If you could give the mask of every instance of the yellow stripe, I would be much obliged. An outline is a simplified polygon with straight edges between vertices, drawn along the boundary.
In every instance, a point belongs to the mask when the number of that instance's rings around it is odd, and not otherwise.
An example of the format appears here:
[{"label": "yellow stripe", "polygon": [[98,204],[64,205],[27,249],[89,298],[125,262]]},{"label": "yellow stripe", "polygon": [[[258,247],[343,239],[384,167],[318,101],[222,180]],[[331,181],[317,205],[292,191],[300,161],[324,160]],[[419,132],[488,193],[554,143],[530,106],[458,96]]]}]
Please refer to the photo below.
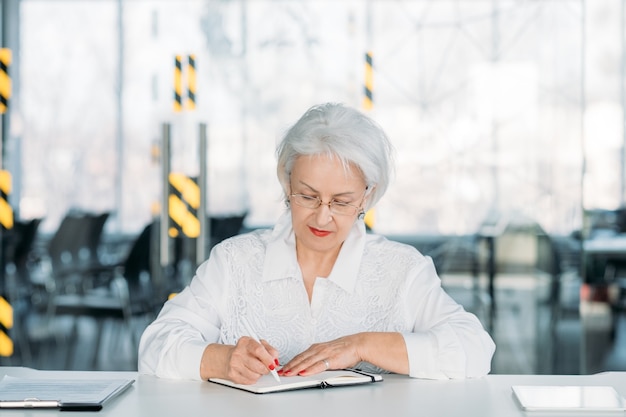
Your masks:
[{"label": "yellow stripe", "polygon": [[12,207],[4,200],[0,198],[0,224],[6,229],[12,229],[14,224]]},{"label": "yellow stripe", "polygon": [[0,95],[8,99],[11,95],[11,80],[8,74],[9,73],[3,72],[5,71],[0,71]]},{"label": "yellow stripe", "polygon": [[12,355],[14,351],[14,346],[12,341],[4,332],[0,331],[0,356],[3,356],[7,357]]},{"label": "yellow stripe", "polygon": [[169,212],[170,218],[178,224],[182,226],[185,217],[185,213],[187,213],[187,208],[183,201],[175,195],[169,195]]},{"label": "yellow stripe", "polygon": [[12,60],[12,53],[11,49],[7,48],[0,48],[0,62],[4,63],[7,66],[11,64]]},{"label": "yellow stripe", "polygon": [[11,305],[0,295],[0,324],[7,328],[11,328],[13,325],[13,309]]},{"label": "yellow stripe", "polygon": [[182,174],[178,173],[170,173],[169,178],[170,184],[179,191],[184,201],[188,204],[194,209],[198,209],[200,205],[200,190],[198,185],[190,178]]},{"label": "yellow stripe", "polygon": [[196,238],[200,235],[200,222],[194,215],[187,210],[187,207],[184,202],[174,195],[169,195],[169,214],[173,221],[180,225],[184,234],[189,237]]},{"label": "yellow stripe", "polygon": [[364,219],[365,224],[371,229],[375,228],[374,227],[375,219],[375,209],[373,208],[366,212]]},{"label": "yellow stripe", "polygon": [[5,170],[0,170],[0,191],[7,195],[11,193],[12,187],[12,181],[11,174],[9,171]]}]

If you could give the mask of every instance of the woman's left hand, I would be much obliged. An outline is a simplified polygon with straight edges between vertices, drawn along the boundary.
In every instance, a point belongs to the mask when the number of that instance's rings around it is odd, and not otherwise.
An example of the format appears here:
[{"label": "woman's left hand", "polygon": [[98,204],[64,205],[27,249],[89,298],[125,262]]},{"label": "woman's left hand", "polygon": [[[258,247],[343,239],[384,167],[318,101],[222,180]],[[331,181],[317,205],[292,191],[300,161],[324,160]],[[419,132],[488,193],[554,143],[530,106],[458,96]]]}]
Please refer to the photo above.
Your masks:
[{"label": "woman's left hand", "polygon": [[345,336],[328,342],[313,344],[308,349],[294,357],[293,359],[283,366],[278,375],[290,376],[299,375],[309,375],[316,374],[331,369],[340,369],[352,367],[363,360],[359,352],[359,348],[363,338],[362,334],[355,334],[353,335]]}]

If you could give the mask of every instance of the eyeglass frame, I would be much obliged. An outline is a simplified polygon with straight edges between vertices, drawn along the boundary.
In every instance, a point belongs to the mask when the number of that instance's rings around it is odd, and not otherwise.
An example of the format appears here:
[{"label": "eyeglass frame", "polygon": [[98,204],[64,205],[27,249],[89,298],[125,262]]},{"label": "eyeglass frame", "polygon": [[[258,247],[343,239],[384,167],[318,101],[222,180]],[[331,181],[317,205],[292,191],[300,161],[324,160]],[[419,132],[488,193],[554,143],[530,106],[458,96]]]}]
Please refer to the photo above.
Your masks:
[{"label": "eyeglass frame", "polygon": [[[363,209],[362,205],[368,193],[373,187],[367,186],[361,200],[360,207],[350,203],[345,203],[337,201],[333,198],[329,202],[325,202],[318,196],[313,197],[309,195],[304,194],[296,193],[289,194],[289,198],[288,201],[291,202],[291,197],[303,197],[311,201],[317,200],[317,205],[314,207],[310,207],[299,204],[296,202],[294,202],[297,206],[302,207],[307,209],[316,210],[323,205],[328,206],[329,210],[332,214],[343,216],[350,216],[359,213],[359,209],[363,214]],[[350,214],[346,213],[340,213],[333,210],[333,203],[335,207],[338,205],[344,207],[350,207],[354,209],[354,212]]]}]

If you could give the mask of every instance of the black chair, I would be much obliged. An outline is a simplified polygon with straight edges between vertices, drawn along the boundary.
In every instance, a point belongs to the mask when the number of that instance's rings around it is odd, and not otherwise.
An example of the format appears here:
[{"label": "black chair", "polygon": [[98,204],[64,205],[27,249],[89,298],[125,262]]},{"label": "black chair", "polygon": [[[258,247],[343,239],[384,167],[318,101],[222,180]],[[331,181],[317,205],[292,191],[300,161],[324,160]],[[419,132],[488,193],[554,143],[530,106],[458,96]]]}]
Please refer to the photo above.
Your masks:
[{"label": "black chair", "polygon": [[247,212],[228,216],[213,216],[209,218],[210,222],[210,245],[211,247],[230,237],[234,236],[240,233],[246,216],[247,216]]},{"label": "black chair", "polygon": [[[134,240],[126,256],[122,262],[112,265],[101,265],[98,270],[92,269],[89,273],[98,275],[98,279],[102,282],[109,282],[108,286],[95,288],[87,292],[68,294],[58,294],[53,297],[50,310],[50,318],[65,316],[70,316],[75,318],[88,317],[96,320],[97,329],[94,352],[92,358],[92,368],[97,368],[104,326],[107,321],[113,320],[122,323],[130,336],[135,354],[138,347],[137,335],[133,327],[133,318],[141,317],[151,320],[164,300],[155,295],[151,281],[151,253],[152,233],[155,223],[149,223]],[[78,334],[77,323],[75,319],[66,358],[66,368],[70,368],[70,362],[74,355],[74,350],[77,344]]]},{"label": "black chair", "polygon": [[48,243],[45,255],[47,259],[55,288],[55,293],[80,293],[94,286],[94,270],[98,271],[102,266],[99,260],[98,251],[106,222],[109,216],[109,212],[97,213],[92,213],[74,210],[69,210]]}]

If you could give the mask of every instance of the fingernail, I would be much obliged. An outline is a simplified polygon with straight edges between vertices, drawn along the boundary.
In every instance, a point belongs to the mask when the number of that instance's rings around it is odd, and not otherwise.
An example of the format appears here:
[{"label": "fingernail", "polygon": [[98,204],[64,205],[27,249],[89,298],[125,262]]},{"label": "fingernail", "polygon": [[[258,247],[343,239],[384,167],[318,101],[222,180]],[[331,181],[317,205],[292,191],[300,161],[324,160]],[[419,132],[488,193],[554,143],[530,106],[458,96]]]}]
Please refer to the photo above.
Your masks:
[{"label": "fingernail", "polygon": [[279,360],[278,359],[274,359],[276,365],[278,366],[279,364]]},{"label": "fingernail", "polygon": [[275,369],[275,365],[274,364],[270,364],[269,367],[270,370],[274,370]]},{"label": "fingernail", "polygon": [[300,372],[299,371],[298,375],[303,376],[307,373],[306,370],[304,370]]}]

